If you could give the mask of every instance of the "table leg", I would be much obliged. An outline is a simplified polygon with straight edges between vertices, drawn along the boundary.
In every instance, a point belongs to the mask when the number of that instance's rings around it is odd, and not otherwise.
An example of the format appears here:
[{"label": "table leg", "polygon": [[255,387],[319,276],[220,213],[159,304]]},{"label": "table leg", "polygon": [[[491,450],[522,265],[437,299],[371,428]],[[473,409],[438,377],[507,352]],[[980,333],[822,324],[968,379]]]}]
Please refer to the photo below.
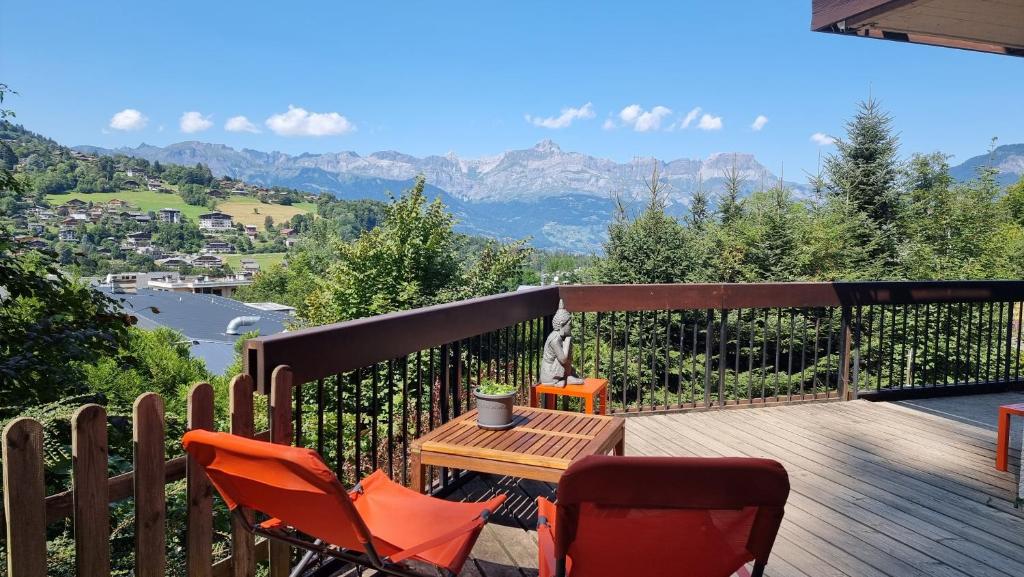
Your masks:
[{"label": "table leg", "polygon": [[554,410],[556,407],[556,395],[552,394],[544,394],[542,396],[544,400],[544,408]]},{"label": "table leg", "polygon": [[614,448],[614,456],[624,456],[625,454],[624,431],[623,434],[620,438],[616,444]]},{"label": "table leg", "polygon": [[1009,412],[1001,410],[999,412],[998,425],[996,459],[996,469],[1000,471],[1007,471],[1008,449],[1010,433],[1010,424],[1011,416]]},{"label": "table leg", "polygon": [[588,395],[585,399],[585,413],[590,414],[595,414],[594,405],[594,395]]},{"label": "table leg", "polygon": [[608,401],[607,386],[602,388],[600,394],[600,412],[603,416],[608,414]]},{"label": "table leg", "polygon": [[530,386],[530,407],[534,408],[538,407],[538,395],[535,386]]},{"label": "table leg", "polygon": [[421,464],[421,457],[419,451],[411,451],[410,472],[411,473],[410,484],[411,489],[421,494],[425,492],[426,467]]}]

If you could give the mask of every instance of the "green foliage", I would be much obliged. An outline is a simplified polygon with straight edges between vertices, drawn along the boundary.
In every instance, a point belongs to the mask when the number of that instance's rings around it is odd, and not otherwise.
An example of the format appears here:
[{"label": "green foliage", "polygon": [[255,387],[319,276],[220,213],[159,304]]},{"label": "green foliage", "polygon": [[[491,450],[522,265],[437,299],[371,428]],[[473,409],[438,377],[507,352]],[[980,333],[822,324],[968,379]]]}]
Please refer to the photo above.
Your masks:
[{"label": "green foliage", "polygon": [[837,153],[826,158],[825,165],[825,177],[827,189],[830,194],[843,197],[860,211],[864,212],[877,228],[880,237],[875,255],[890,264],[896,260],[896,246],[900,232],[898,228],[902,205],[898,185],[901,169],[897,154],[899,143],[891,127],[891,117],[883,111],[876,100],[870,98],[858,104],[858,110],[853,119],[847,122],[847,137],[836,140]]},{"label": "green foliage", "polygon": [[191,183],[181,184],[178,188],[178,193],[185,203],[194,206],[206,206],[210,204],[211,198],[207,192],[207,187],[203,185]]},{"label": "green foliage", "polygon": [[63,275],[58,269],[54,255],[35,251],[16,251],[12,240],[5,232],[0,232],[0,310],[0,416],[16,413],[23,407],[47,403],[63,397],[84,392],[86,388],[82,365],[101,358],[116,356],[128,340],[128,320],[109,298]]},{"label": "green foliage", "polygon": [[601,283],[668,283],[697,282],[703,279],[702,263],[707,247],[701,244],[699,234],[691,227],[685,227],[665,212],[664,189],[660,183],[656,169],[649,184],[650,199],[644,211],[632,220],[621,210],[608,230],[609,241],[605,244],[606,258],[598,264],[597,276]]},{"label": "green foliage", "polygon": [[514,383],[507,383],[499,381],[491,377],[483,376],[477,386],[475,391],[485,395],[504,395],[515,394],[518,390],[518,386]]}]

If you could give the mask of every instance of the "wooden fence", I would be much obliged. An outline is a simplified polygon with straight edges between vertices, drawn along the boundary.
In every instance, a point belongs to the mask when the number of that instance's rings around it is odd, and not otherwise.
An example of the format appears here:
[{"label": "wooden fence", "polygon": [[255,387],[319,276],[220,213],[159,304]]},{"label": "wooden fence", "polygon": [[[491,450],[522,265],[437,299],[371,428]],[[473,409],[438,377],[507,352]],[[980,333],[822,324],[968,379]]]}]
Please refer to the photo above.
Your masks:
[{"label": "wooden fence", "polygon": [[[145,393],[135,400],[132,418],[133,471],[108,478],[107,414],[105,408],[94,403],[80,407],[71,418],[72,452],[72,479],[70,491],[47,496],[44,478],[44,450],[43,425],[31,418],[17,418],[4,428],[2,442],[4,514],[0,521],[6,528],[7,574],[11,577],[45,577],[47,573],[47,525],[65,518],[73,519],[76,572],[77,577],[100,577],[111,575],[110,504],[128,499],[134,499],[135,577],[162,577],[167,574],[167,527],[165,485],[186,478],[187,503],[186,552],[188,577],[254,577],[257,562],[269,559],[271,577],[287,576],[291,551],[286,545],[259,543],[239,523],[232,522],[229,558],[213,563],[213,490],[204,472],[186,456],[166,460],[164,400],[156,393]],[[231,433],[289,445],[292,441],[291,400],[292,377],[289,367],[280,367],[272,374],[269,401],[270,430],[257,433],[254,429],[254,380],[246,374],[236,376],[230,383],[229,413],[223,421]],[[214,388],[208,383],[198,383],[189,390],[187,405],[187,429],[216,430]]]}]

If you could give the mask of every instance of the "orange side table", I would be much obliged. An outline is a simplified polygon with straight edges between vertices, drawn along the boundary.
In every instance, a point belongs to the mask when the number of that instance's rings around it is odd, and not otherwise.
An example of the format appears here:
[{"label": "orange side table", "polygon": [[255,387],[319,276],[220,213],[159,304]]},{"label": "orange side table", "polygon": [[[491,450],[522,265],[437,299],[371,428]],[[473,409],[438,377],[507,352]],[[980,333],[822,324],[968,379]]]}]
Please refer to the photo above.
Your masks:
[{"label": "orange side table", "polygon": [[538,384],[531,386],[530,401],[530,407],[538,407],[540,398],[545,394],[545,408],[553,409],[555,405],[555,396],[563,396],[581,398],[585,399],[585,413],[595,414],[595,399],[599,400],[600,414],[607,415],[608,383],[607,379],[595,378],[585,378],[583,385],[568,385],[564,387],[558,387],[551,385]]},{"label": "orange side table", "polygon": [[1024,403],[1003,405],[999,409],[997,442],[996,469],[1000,471],[1007,471],[1010,431],[1011,415],[1024,416]]}]

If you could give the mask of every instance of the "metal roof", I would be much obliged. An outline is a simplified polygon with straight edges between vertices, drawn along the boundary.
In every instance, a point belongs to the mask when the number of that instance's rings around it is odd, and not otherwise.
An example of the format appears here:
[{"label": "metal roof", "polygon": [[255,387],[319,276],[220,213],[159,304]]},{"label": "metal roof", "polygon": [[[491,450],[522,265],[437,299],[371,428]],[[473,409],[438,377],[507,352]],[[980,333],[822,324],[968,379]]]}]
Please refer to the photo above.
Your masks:
[{"label": "metal roof", "polygon": [[193,341],[192,350],[195,357],[203,358],[211,372],[221,374],[234,359],[234,345],[239,336],[224,333],[229,321],[240,316],[258,316],[261,320],[251,326],[243,327],[243,331],[257,330],[262,337],[285,331],[285,325],[292,317],[286,312],[254,309],[239,301],[220,296],[144,289],[140,289],[135,293],[114,293],[110,287],[98,287],[100,291],[121,303],[124,311],[138,318],[138,327],[145,329],[165,327],[179,331],[189,340]]}]

